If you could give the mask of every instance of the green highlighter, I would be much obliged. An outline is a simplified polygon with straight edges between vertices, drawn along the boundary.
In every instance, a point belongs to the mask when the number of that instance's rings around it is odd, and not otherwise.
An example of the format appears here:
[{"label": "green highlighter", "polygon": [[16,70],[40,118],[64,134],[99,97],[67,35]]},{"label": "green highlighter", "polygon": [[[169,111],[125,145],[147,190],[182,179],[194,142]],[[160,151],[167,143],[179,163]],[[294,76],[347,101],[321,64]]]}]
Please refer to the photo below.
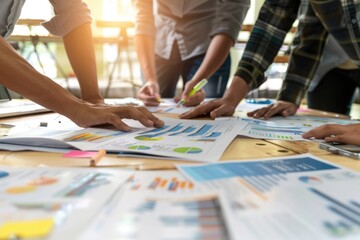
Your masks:
[{"label": "green highlighter", "polygon": [[[192,96],[200,90],[208,83],[207,79],[204,79],[202,80],[196,84],[192,90],[190,92],[188,96],[190,97]],[[185,99],[181,99],[178,103],[177,106],[179,106],[185,103]]]}]

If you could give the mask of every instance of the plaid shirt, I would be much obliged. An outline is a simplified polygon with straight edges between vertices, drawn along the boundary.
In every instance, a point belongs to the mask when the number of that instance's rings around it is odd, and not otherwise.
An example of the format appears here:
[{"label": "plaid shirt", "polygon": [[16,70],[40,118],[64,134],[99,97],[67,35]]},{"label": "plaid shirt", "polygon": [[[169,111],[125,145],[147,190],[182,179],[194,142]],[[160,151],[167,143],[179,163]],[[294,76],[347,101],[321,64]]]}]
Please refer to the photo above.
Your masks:
[{"label": "plaid shirt", "polygon": [[360,20],[360,0],[354,0],[280,0],[276,1],[270,0],[266,0],[262,7],[257,21],[235,75],[241,77],[249,84],[251,88],[258,88],[265,80],[264,73],[269,66],[273,61],[283,43],[285,36],[292,26],[297,17],[298,10],[303,6],[299,20],[298,29],[294,40],[287,73],[281,89],[278,95],[278,100],[282,100],[292,102],[299,105],[304,96],[312,78],[313,78],[322,55],[323,49],[330,32],[343,48],[350,58],[354,60],[357,65],[360,65],[360,29],[358,21]]}]

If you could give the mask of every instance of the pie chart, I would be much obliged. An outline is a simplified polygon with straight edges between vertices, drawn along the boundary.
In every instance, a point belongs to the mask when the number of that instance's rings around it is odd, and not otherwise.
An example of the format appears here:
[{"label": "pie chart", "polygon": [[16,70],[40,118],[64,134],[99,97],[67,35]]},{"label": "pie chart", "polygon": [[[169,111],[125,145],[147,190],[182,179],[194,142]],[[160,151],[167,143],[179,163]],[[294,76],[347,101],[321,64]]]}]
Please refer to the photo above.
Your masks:
[{"label": "pie chart", "polygon": [[136,145],[128,147],[129,150],[147,150],[152,149],[148,146],[140,145]]},{"label": "pie chart", "polygon": [[317,184],[322,182],[320,178],[313,176],[301,176],[300,178],[299,176],[299,180],[304,183],[311,184]]},{"label": "pie chart", "polygon": [[186,154],[197,154],[202,152],[203,150],[201,148],[195,147],[181,147],[173,149],[174,152]]}]

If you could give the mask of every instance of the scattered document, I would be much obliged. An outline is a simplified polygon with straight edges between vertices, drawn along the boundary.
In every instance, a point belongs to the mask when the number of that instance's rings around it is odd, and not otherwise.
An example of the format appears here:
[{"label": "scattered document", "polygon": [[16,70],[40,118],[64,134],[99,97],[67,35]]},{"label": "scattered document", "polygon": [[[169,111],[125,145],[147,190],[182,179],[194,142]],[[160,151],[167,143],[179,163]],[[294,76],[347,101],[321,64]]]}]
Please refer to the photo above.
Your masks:
[{"label": "scattered document", "polygon": [[188,107],[182,106],[184,105],[178,106],[177,104],[173,99],[169,98],[164,98],[162,99],[161,100],[161,104],[160,102],[159,106],[151,107],[148,106],[146,107],[150,112],[155,113],[164,113],[181,114],[186,112],[190,110],[191,108],[192,107]]},{"label": "scattered document", "polygon": [[313,128],[318,127],[325,124],[350,124],[359,123],[359,121],[347,119],[335,118],[330,118],[311,116],[300,116],[294,115],[296,116],[283,117],[277,116],[267,120],[279,126],[285,125],[283,126],[291,126],[309,128]]},{"label": "scattered document", "polygon": [[126,181],[133,173],[132,171],[104,169],[66,168],[21,168],[1,167],[0,174],[0,239],[7,239],[12,235],[23,238],[28,237],[42,237],[46,236],[50,239],[71,239],[76,232],[82,231],[86,225],[97,213],[116,191],[118,191]]},{"label": "scattered document", "polygon": [[267,106],[273,102],[270,100],[269,99],[270,103],[261,104],[263,103],[259,102],[261,103],[248,103],[245,99],[238,104],[238,105],[235,110],[234,116],[237,117],[247,117],[247,113]]},{"label": "scattered document", "polygon": [[[96,151],[103,149],[109,152],[139,155],[143,157],[165,157],[173,159],[177,159],[208,162],[218,161],[225,150],[231,142],[236,137],[239,128],[244,127],[247,123],[218,123],[214,121],[184,120],[179,119],[163,118],[165,125],[160,128],[146,128],[141,126],[137,121],[130,120],[126,122],[133,126],[133,130],[129,132],[124,132],[117,130],[94,128],[89,128],[77,130],[57,129],[40,127],[24,133],[0,138],[0,143],[26,146],[30,147],[35,146],[37,151],[41,147],[60,149],[76,149],[84,151]],[[2,147],[7,145],[0,145]]]},{"label": "scattered document", "polygon": [[229,207],[225,205],[225,201],[220,195],[214,194],[209,194],[169,197],[169,196],[164,197],[158,194],[154,195],[144,192],[131,193],[125,192],[114,198],[112,202],[105,207],[102,212],[88,228],[80,238],[80,240],[116,239],[139,240],[168,240],[191,239],[217,239],[228,240],[233,239],[232,235],[234,233],[227,222],[229,211]]},{"label": "scattered document", "polygon": [[145,106],[143,102],[141,100],[134,98],[124,98],[122,99],[105,99],[105,103],[113,105],[126,105],[143,106],[147,108],[150,112],[155,113],[167,113],[180,114],[189,111],[192,107],[178,106],[177,105],[173,98],[162,98],[160,104],[157,106],[151,107],[153,106]]},{"label": "scattered document", "polygon": [[251,118],[221,117],[216,119],[216,121],[229,122],[243,122],[247,123],[246,127],[239,129],[239,135],[246,136],[254,138],[266,139],[279,140],[302,140],[309,141],[308,139],[304,139],[300,136],[304,133],[312,129],[320,126],[326,124],[350,124],[359,123],[359,121],[350,120],[346,119],[332,118],[315,117],[309,116],[291,116],[287,117],[274,117],[268,120],[264,120]]},{"label": "scattered document", "polygon": [[[190,166],[179,165],[178,168],[196,184],[207,184],[224,190],[229,199],[233,200],[232,209],[232,219],[236,226],[238,239],[260,240],[271,239],[283,240],[290,239],[360,239],[360,194],[360,174],[356,172],[329,163],[309,154],[295,156],[249,161],[234,161],[204,165]],[[238,184],[238,192],[242,191],[242,199],[235,201],[231,198],[229,189],[224,187],[227,181]],[[262,201],[261,205],[257,204]]]}]

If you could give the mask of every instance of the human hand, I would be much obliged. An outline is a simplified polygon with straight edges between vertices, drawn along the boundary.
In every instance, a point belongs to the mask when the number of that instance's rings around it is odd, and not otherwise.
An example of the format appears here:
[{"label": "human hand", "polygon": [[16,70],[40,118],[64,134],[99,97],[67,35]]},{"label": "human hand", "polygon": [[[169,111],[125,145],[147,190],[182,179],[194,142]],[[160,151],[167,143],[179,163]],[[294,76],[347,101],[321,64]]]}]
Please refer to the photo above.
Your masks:
[{"label": "human hand", "polygon": [[121,120],[125,118],[137,120],[142,124],[147,127],[161,127],[164,123],[145,108],[144,107],[126,106],[95,105],[87,103],[83,103],[80,108],[74,111],[75,115],[73,118],[70,117],[76,124],[82,127],[88,127],[96,125],[105,124],[111,124],[120,130],[125,131],[129,131],[132,129]]},{"label": "human hand", "polygon": [[253,111],[246,114],[250,117],[259,118],[263,117],[264,119],[268,119],[273,116],[277,114],[279,114],[285,117],[295,114],[298,108],[299,107],[295,104],[290,102],[284,101],[278,101],[275,103],[270,105]]},{"label": "human hand", "polygon": [[219,98],[221,99],[216,99],[206,102],[203,103],[187,112],[180,115],[178,116],[183,119],[188,119],[206,115],[209,114],[211,118],[215,118],[221,116],[231,116],[234,114],[236,107],[238,103],[235,103],[228,99],[224,98]]},{"label": "human hand", "polygon": [[215,99],[208,102],[203,103],[187,112],[178,116],[184,119],[194,118],[199,116],[203,116],[209,113],[211,118],[215,118],[221,116],[232,116],[234,113],[236,108],[239,103],[249,91],[249,87],[245,80],[240,77],[235,76],[232,81],[231,85],[225,93],[223,97],[219,99]]},{"label": "human hand", "polygon": [[185,84],[185,87],[181,97],[176,97],[174,98],[175,102],[179,102],[182,98],[183,99],[186,101],[182,104],[185,106],[189,107],[199,105],[205,98],[205,91],[201,89],[191,96],[190,97],[190,93],[198,83],[198,81],[191,80]]},{"label": "human hand", "polygon": [[325,139],[326,142],[338,142],[347,144],[360,145],[360,124],[351,124],[347,125],[333,124],[326,124],[311,130],[303,134],[302,133],[302,137],[307,139],[313,137],[317,139]]},{"label": "human hand", "polygon": [[143,101],[146,106],[158,106],[160,102],[159,99],[161,99],[161,97],[159,93],[159,87],[158,83],[152,83],[148,82],[139,90],[138,97],[141,101]]},{"label": "human hand", "polygon": [[83,98],[84,101],[97,105],[102,106],[100,105],[105,105],[104,98],[100,97],[96,97],[98,98]]}]

